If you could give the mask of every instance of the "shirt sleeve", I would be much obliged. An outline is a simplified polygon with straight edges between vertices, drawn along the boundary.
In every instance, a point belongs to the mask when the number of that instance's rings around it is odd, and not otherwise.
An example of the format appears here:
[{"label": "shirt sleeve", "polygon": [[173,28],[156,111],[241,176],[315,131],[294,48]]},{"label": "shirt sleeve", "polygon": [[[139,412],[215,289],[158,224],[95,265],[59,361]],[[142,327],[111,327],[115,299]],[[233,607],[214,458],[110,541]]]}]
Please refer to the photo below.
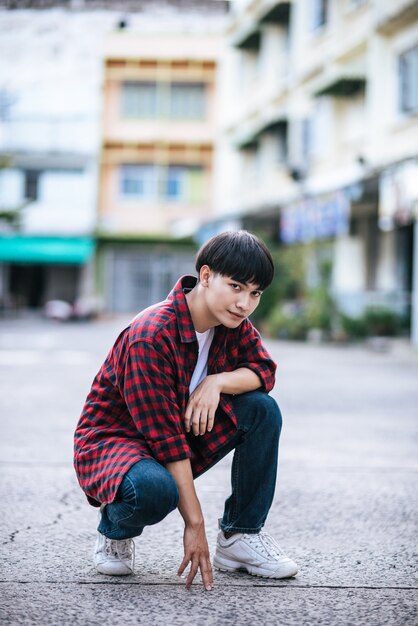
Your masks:
[{"label": "shirt sleeve", "polygon": [[186,437],[176,394],[177,387],[175,369],[169,357],[162,354],[161,348],[157,351],[156,347],[148,340],[140,340],[130,346],[125,366],[125,373],[123,394],[128,409],[138,431],[145,440],[156,460],[162,464],[182,460],[192,456]]},{"label": "shirt sleeve", "polygon": [[247,319],[240,327],[242,333],[239,340],[238,363],[236,368],[247,368],[255,372],[258,376],[262,384],[262,389],[269,393],[273,389],[275,382],[276,363],[271,358],[263,344],[259,333]]}]

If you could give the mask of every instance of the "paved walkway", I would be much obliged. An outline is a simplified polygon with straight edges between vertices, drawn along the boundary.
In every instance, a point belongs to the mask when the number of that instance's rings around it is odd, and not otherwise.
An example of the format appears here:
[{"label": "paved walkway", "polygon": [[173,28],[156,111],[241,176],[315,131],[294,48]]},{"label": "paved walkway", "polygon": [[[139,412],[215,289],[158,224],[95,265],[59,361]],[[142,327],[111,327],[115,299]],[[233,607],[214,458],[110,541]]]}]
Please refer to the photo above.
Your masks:
[{"label": "paved walkway", "polygon": [[[148,528],[137,542],[137,574],[131,578],[114,579],[97,574],[91,564],[97,511],[89,506],[77,484],[72,468],[72,433],[90,383],[123,321],[110,320],[87,324],[58,324],[37,320],[0,321],[0,415],[1,523],[0,624],[87,626],[150,624],[154,626],[199,625],[367,625],[417,625],[417,506],[418,354],[403,342],[391,343],[388,352],[374,352],[366,347],[322,346],[276,342],[267,344],[279,365],[275,395],[285,416],[276,498],[266,526],[301,567],[297,577],[289,581],[268,581],[239,574],[216,574],[216,588],[208,594],[196,582],[188,593],[175,573],[182,557],[182,521],[177,511],[156,527]],[[217,520],[228,492],[230,456],[196,482],[206,518],[207,534],[213,548],[215,542]]]}]

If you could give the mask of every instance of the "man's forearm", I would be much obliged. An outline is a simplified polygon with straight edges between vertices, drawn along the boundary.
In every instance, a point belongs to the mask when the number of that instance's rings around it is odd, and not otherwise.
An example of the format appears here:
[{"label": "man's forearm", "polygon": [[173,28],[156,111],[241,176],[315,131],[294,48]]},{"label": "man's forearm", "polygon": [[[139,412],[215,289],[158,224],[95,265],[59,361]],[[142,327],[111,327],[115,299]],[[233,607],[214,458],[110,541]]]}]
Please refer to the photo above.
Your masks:
[{"label": "man's forearm", "polygon": [[221,388],[221,393],[232,394],[239,394],[247,392],[254,391],[260,387],[261,387],[261,381],[257,374],[248,368],[240,368],[231,372],[223,372],[215,375]]},{"label": "man's forearm", "polygon": [[175,481],[179,492],[179,502],[178,507],[186,525],[192,527],[201,526],[204,522],[201,507],[195,490],[191,466],[189,458],[184,460],[168,463],[166,464],[166,468]]}]

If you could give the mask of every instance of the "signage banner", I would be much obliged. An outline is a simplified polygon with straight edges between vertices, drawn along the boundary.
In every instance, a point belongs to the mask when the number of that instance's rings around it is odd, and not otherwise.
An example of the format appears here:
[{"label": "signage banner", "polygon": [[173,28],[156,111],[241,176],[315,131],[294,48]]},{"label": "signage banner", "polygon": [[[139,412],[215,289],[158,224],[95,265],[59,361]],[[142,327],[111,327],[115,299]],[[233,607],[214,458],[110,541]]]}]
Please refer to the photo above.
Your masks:
[{"label": "signage banner", "polygon": [[280,232],[281,241],[286,244],[303,243],[330,238],[349,233],[350,203],[346,195],[342,190],[313,198],[308,198],[281,209]]}]

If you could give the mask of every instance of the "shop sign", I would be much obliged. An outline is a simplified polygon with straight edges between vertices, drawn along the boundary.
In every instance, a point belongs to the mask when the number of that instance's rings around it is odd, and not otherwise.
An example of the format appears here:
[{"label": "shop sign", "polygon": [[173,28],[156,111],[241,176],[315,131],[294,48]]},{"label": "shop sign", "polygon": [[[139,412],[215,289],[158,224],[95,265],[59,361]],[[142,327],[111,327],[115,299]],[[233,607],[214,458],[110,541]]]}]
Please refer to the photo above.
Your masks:
[{"label": "shop sign", "polygon": [[411,160],[385,170],[380,176],[379,183],[379,227],[383,230],[388,231],[398,226],[406,225],[418,218],[418,160]]},{"label": "shop sign", "polygon": [[281,210],[280,231],[281,242],[289,244],[296,243],[302,243],[336,237],[347,233],[349,228],[350,203],[346,195],[342,190],[313,198],[307,198],[302,201],[285,207]]}]

